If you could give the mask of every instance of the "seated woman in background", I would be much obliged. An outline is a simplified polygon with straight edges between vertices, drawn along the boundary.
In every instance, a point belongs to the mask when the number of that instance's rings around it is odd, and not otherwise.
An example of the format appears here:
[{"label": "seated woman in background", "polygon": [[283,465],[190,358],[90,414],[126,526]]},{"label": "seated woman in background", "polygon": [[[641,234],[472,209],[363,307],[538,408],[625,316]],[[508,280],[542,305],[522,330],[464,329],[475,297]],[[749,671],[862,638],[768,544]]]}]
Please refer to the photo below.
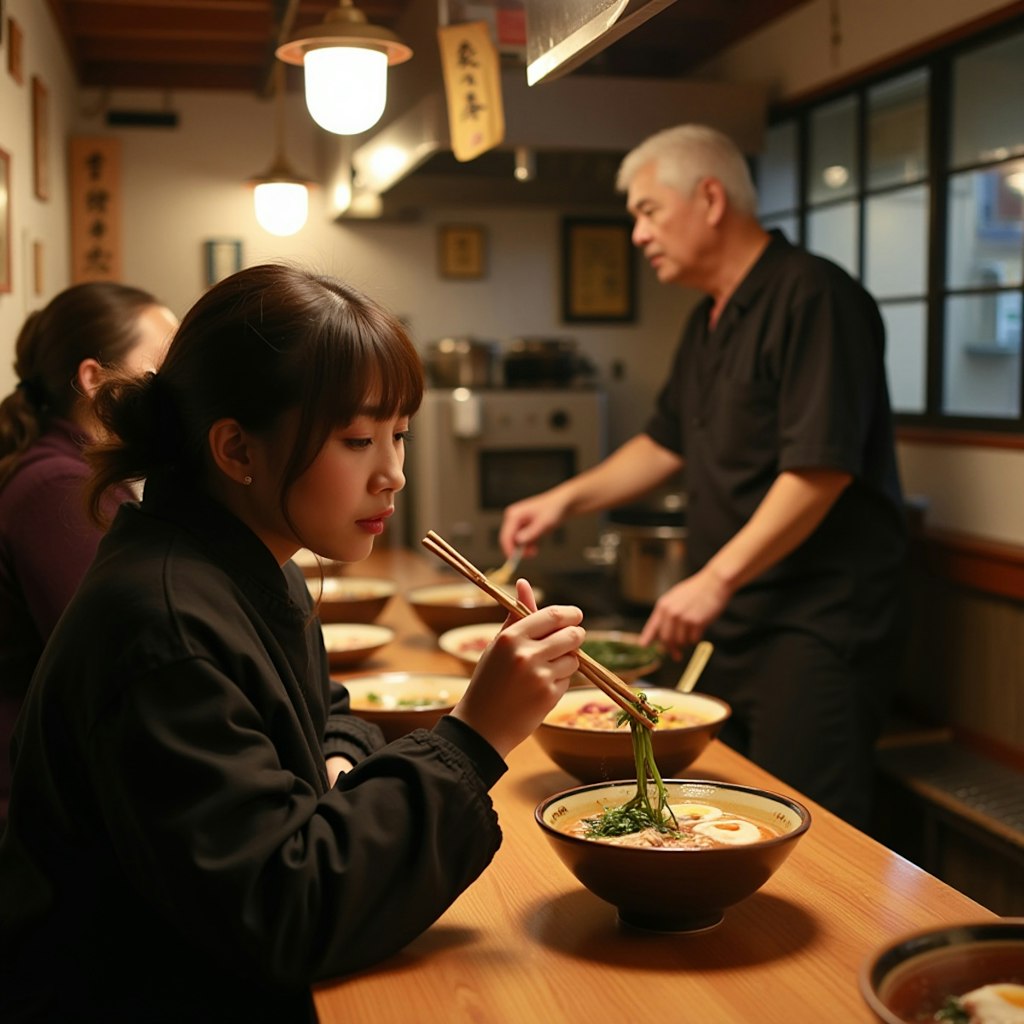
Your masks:
[{"label": "seated woman in background", "polygon": [[[8,742],[20,702],[48,636],[93,559],[101,532],[87,515],[83,485],[89,473],[82,446],[95,437],[96,425],[90,401],[105,373],[112,369],[138,373],[156,368],[177,322],[173,314],[146,291],[116,283],[78,284],[58,294],[45,308],[28,316],[15,343],[17,386],[0,404],[0,829],[6,814],[9,774]],[[109,508],[133,495],[124,490],[111,493]]]},{"label": "seated woman in background", "polygon": [[405,438],[424,389],[419,356],[399,321],[355,290],[330,277],[272,264],[240,271],[208,290],[184,319],[158,372],[103,385],[95,403],[110,440],[91,455],[93,508],[110,487],[145,478],[144,499],[121,506],[89,571],[50,638],[32,682],[17,726],[10,817],[0,850],[0,1020],[288,1022],[315,1019],[310,985],[384,960],[432,924],[489,864],[502,837],[488,792],[505,770],[504,757],[534,730],[568,686],[584,635],[579,608],[536,608],[528,582],[517,581],[517,596],[534,612],[504,626],[478,663],[463,699],[432,730],[417,730],[384,746],[379,728],[348,713],[348,692],[330,680],[322,634],[305,580],[291,558],[301,547],[338,562],[366,559],[392,513],[404,479]]}]

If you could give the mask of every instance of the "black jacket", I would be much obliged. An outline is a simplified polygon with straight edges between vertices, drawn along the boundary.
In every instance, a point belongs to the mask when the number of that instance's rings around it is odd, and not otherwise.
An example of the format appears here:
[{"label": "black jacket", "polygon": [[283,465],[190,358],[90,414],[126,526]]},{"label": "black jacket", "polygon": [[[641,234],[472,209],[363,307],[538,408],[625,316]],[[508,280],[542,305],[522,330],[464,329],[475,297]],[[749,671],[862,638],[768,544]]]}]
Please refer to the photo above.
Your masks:
[{"label": "black jacket", "polygon": [[[378,730],[347,714],[347,694],[329,679],[320,631],[303,579],[294,565],[283,572],[263,544],[223,508],[165,482],[149,481],[143,504],[123,506],[80,589],[51,638],[29,692],[15,739],[15,771],[9,826],[0,844],[0,1020],[301,1021],[312,1013],[309,984],[381,961],[426,929],[485,868],[501,841],[488,790],[504,771],[503,761],[476,733],[451,718],[384,747]],[[342,753],[360,763],[330,791],[326,786],[325,754]]]}]

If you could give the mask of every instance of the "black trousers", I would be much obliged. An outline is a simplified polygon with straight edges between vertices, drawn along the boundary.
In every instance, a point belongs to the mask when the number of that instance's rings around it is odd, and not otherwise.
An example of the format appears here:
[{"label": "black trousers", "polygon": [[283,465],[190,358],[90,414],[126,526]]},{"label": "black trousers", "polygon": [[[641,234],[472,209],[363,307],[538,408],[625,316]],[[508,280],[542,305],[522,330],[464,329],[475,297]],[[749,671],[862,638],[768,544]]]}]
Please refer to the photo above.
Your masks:
[{"label": "black trousers", "polygon": [[895,639],[850,660],[814,635],[794,630],[782,630],[725,641],[716,640],[716,649],[697,688],[726,700],[734,711],[718,737],[763,768],[857,827],[866,826],[872,802],[874,749],[892,694],[902,645]]}]

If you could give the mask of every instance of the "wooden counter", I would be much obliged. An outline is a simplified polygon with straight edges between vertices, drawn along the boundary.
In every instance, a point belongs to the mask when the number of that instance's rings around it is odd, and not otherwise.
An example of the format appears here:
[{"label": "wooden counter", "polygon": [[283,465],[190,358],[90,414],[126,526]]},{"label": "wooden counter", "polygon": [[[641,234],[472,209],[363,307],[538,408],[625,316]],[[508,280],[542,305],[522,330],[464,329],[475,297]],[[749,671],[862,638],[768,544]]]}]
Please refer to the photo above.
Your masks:
[{"label": "wooden counter", "polygon": [[[615,910],[582,887],[549,848],[533,818],[535,806],[545,797],[577,783],[554,766],[531,738],[510,755],[508,772],[492,792],[505,837],[492,865],[431,928],[400,953],[371,970],[319,987],[314,996],[322,1023],[435,1024],[596,1024],[600,1022],[691,1021],[703,1024],[839,1024],[875,1021],[858,994],[858,971],[871,949],[906,931],[960,921],[994,918],[992,913],[854,829],[717,741],[686,772],[687,777],[725,780],[791,794],[812,809],[812,826],[773,878],[756,895],[726,911],[723,924],[705,933],[660,936],[619,925]],[[398,630],[397,640],[359,670],[411,669],[450,671],[459,663],[439,649],[403,599],[395,597],[379,621]],[[351,573],[393,577],[404,587],[440,578],[443,568],[417,555],[383,549]]]}]

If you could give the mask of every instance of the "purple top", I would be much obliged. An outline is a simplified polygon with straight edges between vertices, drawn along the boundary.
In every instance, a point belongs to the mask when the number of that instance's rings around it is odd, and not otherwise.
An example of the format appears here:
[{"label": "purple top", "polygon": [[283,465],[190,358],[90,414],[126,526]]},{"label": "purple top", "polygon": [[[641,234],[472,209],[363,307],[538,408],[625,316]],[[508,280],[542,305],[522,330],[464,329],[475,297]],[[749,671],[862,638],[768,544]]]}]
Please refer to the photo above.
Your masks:
[{"label": "purple top", "polygon": [[[84,484],[90,472],[81,452],[85,437],[75,424],[60,419],[28,449],[0,493],[0,822],[5,816],[9,738],[20,703],[46,641],[94,557],[102,533],[88,518],[84,502]],[[127,490],[112,500],[108,515],[132,495]]]}]

